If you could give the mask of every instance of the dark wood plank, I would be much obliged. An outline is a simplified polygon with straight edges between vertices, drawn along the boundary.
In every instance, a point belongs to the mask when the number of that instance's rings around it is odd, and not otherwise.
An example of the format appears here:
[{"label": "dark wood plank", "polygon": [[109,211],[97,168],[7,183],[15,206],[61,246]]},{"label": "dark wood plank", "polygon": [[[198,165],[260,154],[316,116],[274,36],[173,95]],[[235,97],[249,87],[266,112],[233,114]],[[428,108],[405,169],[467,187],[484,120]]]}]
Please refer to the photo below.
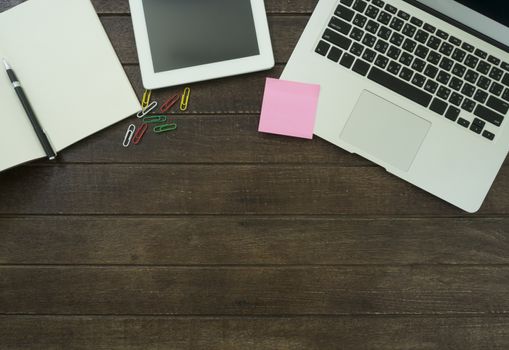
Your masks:
[{"label": "dark wood plank", "polygon": [[[266,0],[265,2],[267,13],[309,14],[313,10],[318,0],[287,0],[283,1],[277,0]],[[130,13],[128,0],[92,0],[97,12],[103,15],[105,14],[112,15],[110,14],[125,15]],[[27,0],[2,0],[0,3],[0,12],[4,11]]]},{"label": "dark wood plank", "polygon": [[408,264],[509,264],[509,219],[356,219],[212,217],[140,218],[50,217],[29,217],[25,218],[0,219],[1,242],[0,247],[0,264],[55,264],[188,265],[260,265],[264,264],[281,265],[353,264],[358,265],[385,264],[397,265]]},{"label": "dark wood plank", "polygon": [[127,317],[29,317],[0,317],[0,336],[3,346],[12,350],[47,349],[70,349],[147,350],[158,349],[193,350],[201,349],[218,350],[255,350],[278,349],[305,350],[330,350],[334,349],[381,350],[408,349],[419,350],[442,349],[485,350],[506,350],[509,346],[509,318],[505,317],[387,317],[375,318],[371,317],[283,318],[229,318]]},{"label": "dark wood plank", "polygon": [[[179,130],[168,135],[157,135],[149,131],[140,144],[126,149],[120,146],[129,123],[141,124],[134,117],[94,135],[87,140],[76,144],[60,154],[56,164],[67,163],[189,163],[308,163],[319,164],[328,163],[344,166],[369,166],[373,164],[360,157],[349,153],[319,138],[312,141],[259,133],[258,129],[259,117],[254,115],[218,115],[188,116],[178,115],[169,117],[178,124]],[[55,164],[42,160],[36,164]]]},{"label": "dark wood plank", "polygon": [[[432,215],[436,216],[467,215],[461,211],[393,176],[378,167],[349,167],[307,165],[284,166],[268,165],[258,166],[158,165],[68,165],[44,167],[22,167],[0,174],[0,192],[2,196],[0,203],[0,214],[231,214],[374,215]],[[509,198],[506,194],[509,189],[509,167],[503,167],[480,213],[484,215],[505,215],[509,213]]]},{"label": "dark wood plank", "polygon": [[[276,62],[282,63],[287,62],[293,50],[309,19],[309,16],[285,16],[271,15],[268,18],[274,55]],[[100,19],[122,63],[127,64],[137,64],[138,60],[131,17],[122,16],[107,16]]]},{"label": "dark wood plank", "polygon": [[9,314],[173,315],[314,315],[449,314],[453,313],[484,314],[509,314],[509,266],[473,266],[425,266],[393,267],[388,266],[300,267],[140,267],[28,267],[0,267],[0,314]]}]

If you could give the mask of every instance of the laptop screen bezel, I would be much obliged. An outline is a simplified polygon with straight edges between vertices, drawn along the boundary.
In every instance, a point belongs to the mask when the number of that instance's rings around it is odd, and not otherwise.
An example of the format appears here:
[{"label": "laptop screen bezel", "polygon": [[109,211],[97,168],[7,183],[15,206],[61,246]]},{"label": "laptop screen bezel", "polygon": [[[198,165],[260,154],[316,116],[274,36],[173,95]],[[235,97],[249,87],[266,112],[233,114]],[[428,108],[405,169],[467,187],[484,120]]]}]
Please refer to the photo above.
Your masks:
[{"label": "laptop screen bezel", "polygon": [[[453,0],[404,0],[404,1],[429,13],[483,40],[504,51],[509,53],[509,39],[505,43],[496,38],[506,35],[509,38],[509,27],[493,20]],[[503,30],[502,34],[498,31]]]}]

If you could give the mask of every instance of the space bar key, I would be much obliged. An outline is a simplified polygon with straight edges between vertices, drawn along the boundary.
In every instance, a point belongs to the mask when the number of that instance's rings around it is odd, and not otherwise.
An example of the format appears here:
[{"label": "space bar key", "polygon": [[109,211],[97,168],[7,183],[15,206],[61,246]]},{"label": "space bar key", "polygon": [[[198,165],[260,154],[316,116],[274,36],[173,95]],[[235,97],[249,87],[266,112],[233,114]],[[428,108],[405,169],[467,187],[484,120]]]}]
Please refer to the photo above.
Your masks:
[{"label": "space bar key", "polygon": [[376,67],[373,67],[368,75],[369,79],[411,100],[427,108],[432,99],[432,95],[425,92],[388,73],[381,70]]}]

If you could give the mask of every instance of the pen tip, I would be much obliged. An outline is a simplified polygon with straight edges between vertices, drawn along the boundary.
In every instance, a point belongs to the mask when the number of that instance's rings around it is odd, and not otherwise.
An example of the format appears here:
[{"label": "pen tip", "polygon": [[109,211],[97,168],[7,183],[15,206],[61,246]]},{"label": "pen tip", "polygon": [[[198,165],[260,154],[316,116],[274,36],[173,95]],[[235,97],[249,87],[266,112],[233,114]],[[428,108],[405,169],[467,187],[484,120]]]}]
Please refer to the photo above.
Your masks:
[{"label": "pen tip", "polygon": [[5,69],[10,69],[10,67],[6,60],[3,58],[2,60],[5,67]]}]

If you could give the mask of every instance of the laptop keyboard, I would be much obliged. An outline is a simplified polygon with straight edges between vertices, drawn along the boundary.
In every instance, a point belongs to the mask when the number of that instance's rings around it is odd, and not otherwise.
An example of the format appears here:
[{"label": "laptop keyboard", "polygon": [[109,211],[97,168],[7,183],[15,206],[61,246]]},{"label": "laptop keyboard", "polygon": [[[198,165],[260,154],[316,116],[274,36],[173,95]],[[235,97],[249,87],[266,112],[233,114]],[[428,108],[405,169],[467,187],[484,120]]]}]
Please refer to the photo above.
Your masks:
[{"label": "laptop keyboard", "polygon": [[[509,64],[423,21],[381,0],[340,0],[336,9],[316,48],[315,52],[362,76],[391,90],[417,103],[446,118],[460,126],[489,140],[494,140],[496,131],[502,124],[509,109]],[[474,116],[471,121],[460,116],[461,109]],[[490,125],[490,132],[485,128]]]}]

